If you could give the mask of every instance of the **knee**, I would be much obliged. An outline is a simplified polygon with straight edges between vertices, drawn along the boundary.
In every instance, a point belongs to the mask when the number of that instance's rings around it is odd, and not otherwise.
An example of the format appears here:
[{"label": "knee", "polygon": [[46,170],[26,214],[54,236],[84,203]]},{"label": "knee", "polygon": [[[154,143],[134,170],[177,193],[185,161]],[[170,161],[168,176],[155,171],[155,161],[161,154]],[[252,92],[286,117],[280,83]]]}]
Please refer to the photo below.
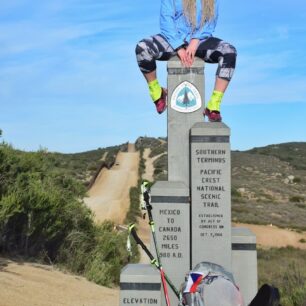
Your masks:
[{"label": "knee", "polygon": [[237,51],[237,50],[232,44],[231,47],[232,53],[235,58],[235,62],[238,54]]},{"label": "knee", "polygon": [[151,59],[157,59],[159,52],[157,47],[152,37],[144,39],[143,39],[137,43],[135,50],[137,56],[138,55],[143,54],[146,58]]},{"label": "knee", "polygon": [[142,40],[138,42],[135,48],[135,52],[137,56],[138,55],[142,52],[143,52],[145,45],[144,41]]},{"label": "knee", "polygon": [[137,44],[135,50],[136,54],[139,54],[143,52],[150,53],[154,53],[155,49],[155,47],[153,41],[149,39],[141,39]]},{"label": "knee", "polygon": [[137,61],[141,71],[144,73],[148,73],[152,71],[156,70],[155,57],[154,47],[152,43],[149,39],[143,39],[137,43],[135,50],[136,56]]},{"label": "knee", "polygon": [[233,45],[229,44],[228,43],[224,51],[224,61],[225,61],[227,66],[232,68],[235,67],[236,63],[237,54],[237,50]]},{"label": "knee", "polygon": [[237,50],[233,45],[229,44],[227,44],[226,51],[227,54],[231,54],[232,56],[237,57]]}]

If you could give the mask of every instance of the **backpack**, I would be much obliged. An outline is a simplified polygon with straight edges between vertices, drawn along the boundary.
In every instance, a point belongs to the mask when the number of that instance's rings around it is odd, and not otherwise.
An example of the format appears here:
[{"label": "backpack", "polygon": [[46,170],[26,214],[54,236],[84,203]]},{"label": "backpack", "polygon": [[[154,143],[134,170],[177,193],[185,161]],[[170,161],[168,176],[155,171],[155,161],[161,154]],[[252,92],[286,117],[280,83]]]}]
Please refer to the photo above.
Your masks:
[{"label": "backpack", "polygon": [[249,306],[279,306],[280,304],[280,297],[279,290],[271,285],[265,284],[258,290],[257,294],[252,301]]},{"label": "backpack", "polygon": [[244,306],[242,296],[238,288],[235,284],[233,276],[221,266],[210,262],[201,262],[191,271],[186,276],[185,282],[182,285],[180,291],[181,295],[180,306]]}]

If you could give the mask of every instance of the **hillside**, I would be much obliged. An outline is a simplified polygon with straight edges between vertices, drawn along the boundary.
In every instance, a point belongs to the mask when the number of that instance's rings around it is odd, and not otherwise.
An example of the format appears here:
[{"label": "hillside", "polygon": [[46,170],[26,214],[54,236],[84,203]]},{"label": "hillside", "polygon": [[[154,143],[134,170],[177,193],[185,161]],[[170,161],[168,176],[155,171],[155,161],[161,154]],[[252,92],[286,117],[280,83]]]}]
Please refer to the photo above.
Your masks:
[{"label": "hillside", "polygon": [[99,148],[95,150],[86,151],[86,152],[66,154],[54,152],[47,152],[49,157],[53,162],[54,170],[60,170],[64,171],[68,175],[70,175],[77,179],[81,182],[87,187],[89,187],[93,184],[96,177],[100,171],[104,168],[109,169],[114,165],[116,157],[119,151],[123,152],[127,151],[128,144],[126,143],[120,145],[103,148]]},{"label": "hillside", "polygon": [[[260,154],[259,151],[235,152],[232,153],[232,208],[233,220],[238,221],[251,223],[268,224],[272,223],[281,227],[298,228],[296,229],[306,230],[306,170],[295,167],[298,158],[301,165],[306,165],[306,154],[303,160],[299,157],[293,156],[291,161],[286,161],[277,156],[275,151],[273,155]],[[283,156],[283,146],[279,145],[277,150],[280,156]]]},{"label": "hillside", "polygon": [[[256,148],[246,151],[232,151],[232,217],[233,221],[238,222],[261,224],[272,224],[282,227],[294,228],[300,230],[306,230],[306,143],[284,143],[286,144],[273,145],[261,148]],[[167,180],[167,145],[165,141],[162,142],[154,138],[140,137],[135,144],[140,148],[152,148],[150,158],[158,155],[154,162],[154,180]]]},{"label": "hillside", "polygon": [[[74,282],[76,276],[67,277],[53,268],[55,266],[74,274],[84,276],[89,280],[105,286],[116,286],[119,281],[120,270],[128,261],[125,245],[126,241],[126,233],[119,232],[114,229],[114,224],[110,221],[99,224],[94,223],[92,212],[87,208],[82,200],[86,192],[83,182],[71,175],[69,166],[64,167],[62,161],[58,161],[54,154],[43,150],[36,152],[21,152],[4,143],[0,143],[0,250],[2,258],[0,262],[0,304],[5,306],[26,305],[66,305],[101,305],[101,296],[111,295],[117,299],[117,293],[87,282]],[[34,263],[49,263],[49,266]],[[19,260],[13,262],[12,257]],[[94,296],[90,298],[90,291]]]},{"label": "hillside", "polygon": [[[140,152],[127,152],[127,145],[123,145],[76,154],[61,154],[44,151],[29,153],[15,150],[5,144],[0,151],[0,208],[3,213],[0,220],[1,230],[11,234],[0,243],[0,248],[7,253],[11,252],[14,240],[19,244],[12,250],[25,259],[29,255],[40,260],[52,261],[76,274],[83,275],[97,283],[111,285],[118,284],[119,269],[127,263],[125,247],[126,237],[124,233],[117,233],[112,222],[107,222],[100,227],[95,225],[91,214],[80,200],[85,194],[85,186],[93,186],[87,193],[105,197],[113,193],[113,197],[122,192],[115,189],[124,177],[123,172],[129,177],[133,171],[136,176],[137,162],[140,168],[147,165],[143,176],[150,180],[167,179],[167,144],[164,138],[139,137],[135,146]],[[301,300],[305,297],[304,282],[306,276],[305,263],[305,234],[290,230],[275,228],[275,224],[300,230],[305,226],[305,165],[304,143],[275,145],[242,152],[232,151],[232,214],[235,221],[250,223],[268,224],[269,226],[250,225],[256,234],[261,246],[258,250],[259,270],[260,282],[272,282],[281,288],[285,298],[284,306],[292,306],[291,296],[295,300]],[[15,261],[1,258],[0,263],[0,284],[5,290],[0,291],[0,302],[6,301],[5,306],[15,306],[17,301],[24,300],[24,305],[59,305],[59,300],[64,301],[64,305],[102,305],[109,298],[110,305],[117,305],[118,297],[118,289],[112,290],[89,283],[78,276],[62,274],[51,266],[44,266],[22,261]],[[148,244],[150,234],[146,221],[140,220],[139,229]],[[109,173],[109,178],[117,176],[117,182],[109,181],[103,173]],[[30,291],[38,293],[30,297],[25,293]],[[56,232],[56,244],[49,245],[53,239]],[[291,245],[300,249],[288,247],[282,249],[278,247]],[[63,296],[57,291],[64,286]],[[282,269],[278,269],[281,260],[283,260]],[[133,165],[129,159],[129,154],[132,154]],[[140,162],[136,160],[139,153],[141,157]],[[48,227],[53,231],[41,231]],[[23,225],[16,229],[13,224]],[[75,291],[80,298],[75,300]],[[45,239],[49,239],[48,244],[43,243]],[[12,211],[6,209],[8,203]],[[272,246],[278,249],[265,249]],[[61,235],[65,228],[65,236]],[[44,232],[44,236],[36,235]],[[101,303],[101,296],[105,297]],[[236,223],[235,226],[244,226]]]}]

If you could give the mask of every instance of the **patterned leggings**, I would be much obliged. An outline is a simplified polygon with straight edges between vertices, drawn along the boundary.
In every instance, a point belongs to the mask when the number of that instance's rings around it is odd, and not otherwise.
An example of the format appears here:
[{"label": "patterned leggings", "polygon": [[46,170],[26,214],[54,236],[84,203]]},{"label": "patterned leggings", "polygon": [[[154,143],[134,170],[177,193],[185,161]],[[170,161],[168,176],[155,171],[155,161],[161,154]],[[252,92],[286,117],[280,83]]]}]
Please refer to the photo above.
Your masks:
[{"label": "patterned leggings", "polygon": [[[214,37],[210,37],[200,43],[195,55],[208,63],[218,63],[218,67],[216,75],[220,78],[230,81],[233,75],[235,69],[237,53],[235,47],[220,39]],[[141,71],[144,73],[148,73],[156,70],[156,60],[166,61],[176,54],[176,52],[164,38],[161,34],[158,34],[142,40],[136,45],[136,53],[137,61]]]}]

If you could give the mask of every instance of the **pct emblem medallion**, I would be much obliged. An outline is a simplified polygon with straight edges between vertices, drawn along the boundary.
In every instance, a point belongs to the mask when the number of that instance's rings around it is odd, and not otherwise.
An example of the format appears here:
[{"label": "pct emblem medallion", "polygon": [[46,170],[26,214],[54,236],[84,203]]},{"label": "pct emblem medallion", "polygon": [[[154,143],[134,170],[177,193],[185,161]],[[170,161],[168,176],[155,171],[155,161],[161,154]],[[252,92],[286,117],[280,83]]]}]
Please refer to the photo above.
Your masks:
[{"label": "pct emblem medallion", "polygon": [[193,112],[201,108],[202,104],[202,102],[200,94],[196,87],[188,81],[184,81],[175,88],[171,97],[171,108],[179,112],[188,113]]}]

